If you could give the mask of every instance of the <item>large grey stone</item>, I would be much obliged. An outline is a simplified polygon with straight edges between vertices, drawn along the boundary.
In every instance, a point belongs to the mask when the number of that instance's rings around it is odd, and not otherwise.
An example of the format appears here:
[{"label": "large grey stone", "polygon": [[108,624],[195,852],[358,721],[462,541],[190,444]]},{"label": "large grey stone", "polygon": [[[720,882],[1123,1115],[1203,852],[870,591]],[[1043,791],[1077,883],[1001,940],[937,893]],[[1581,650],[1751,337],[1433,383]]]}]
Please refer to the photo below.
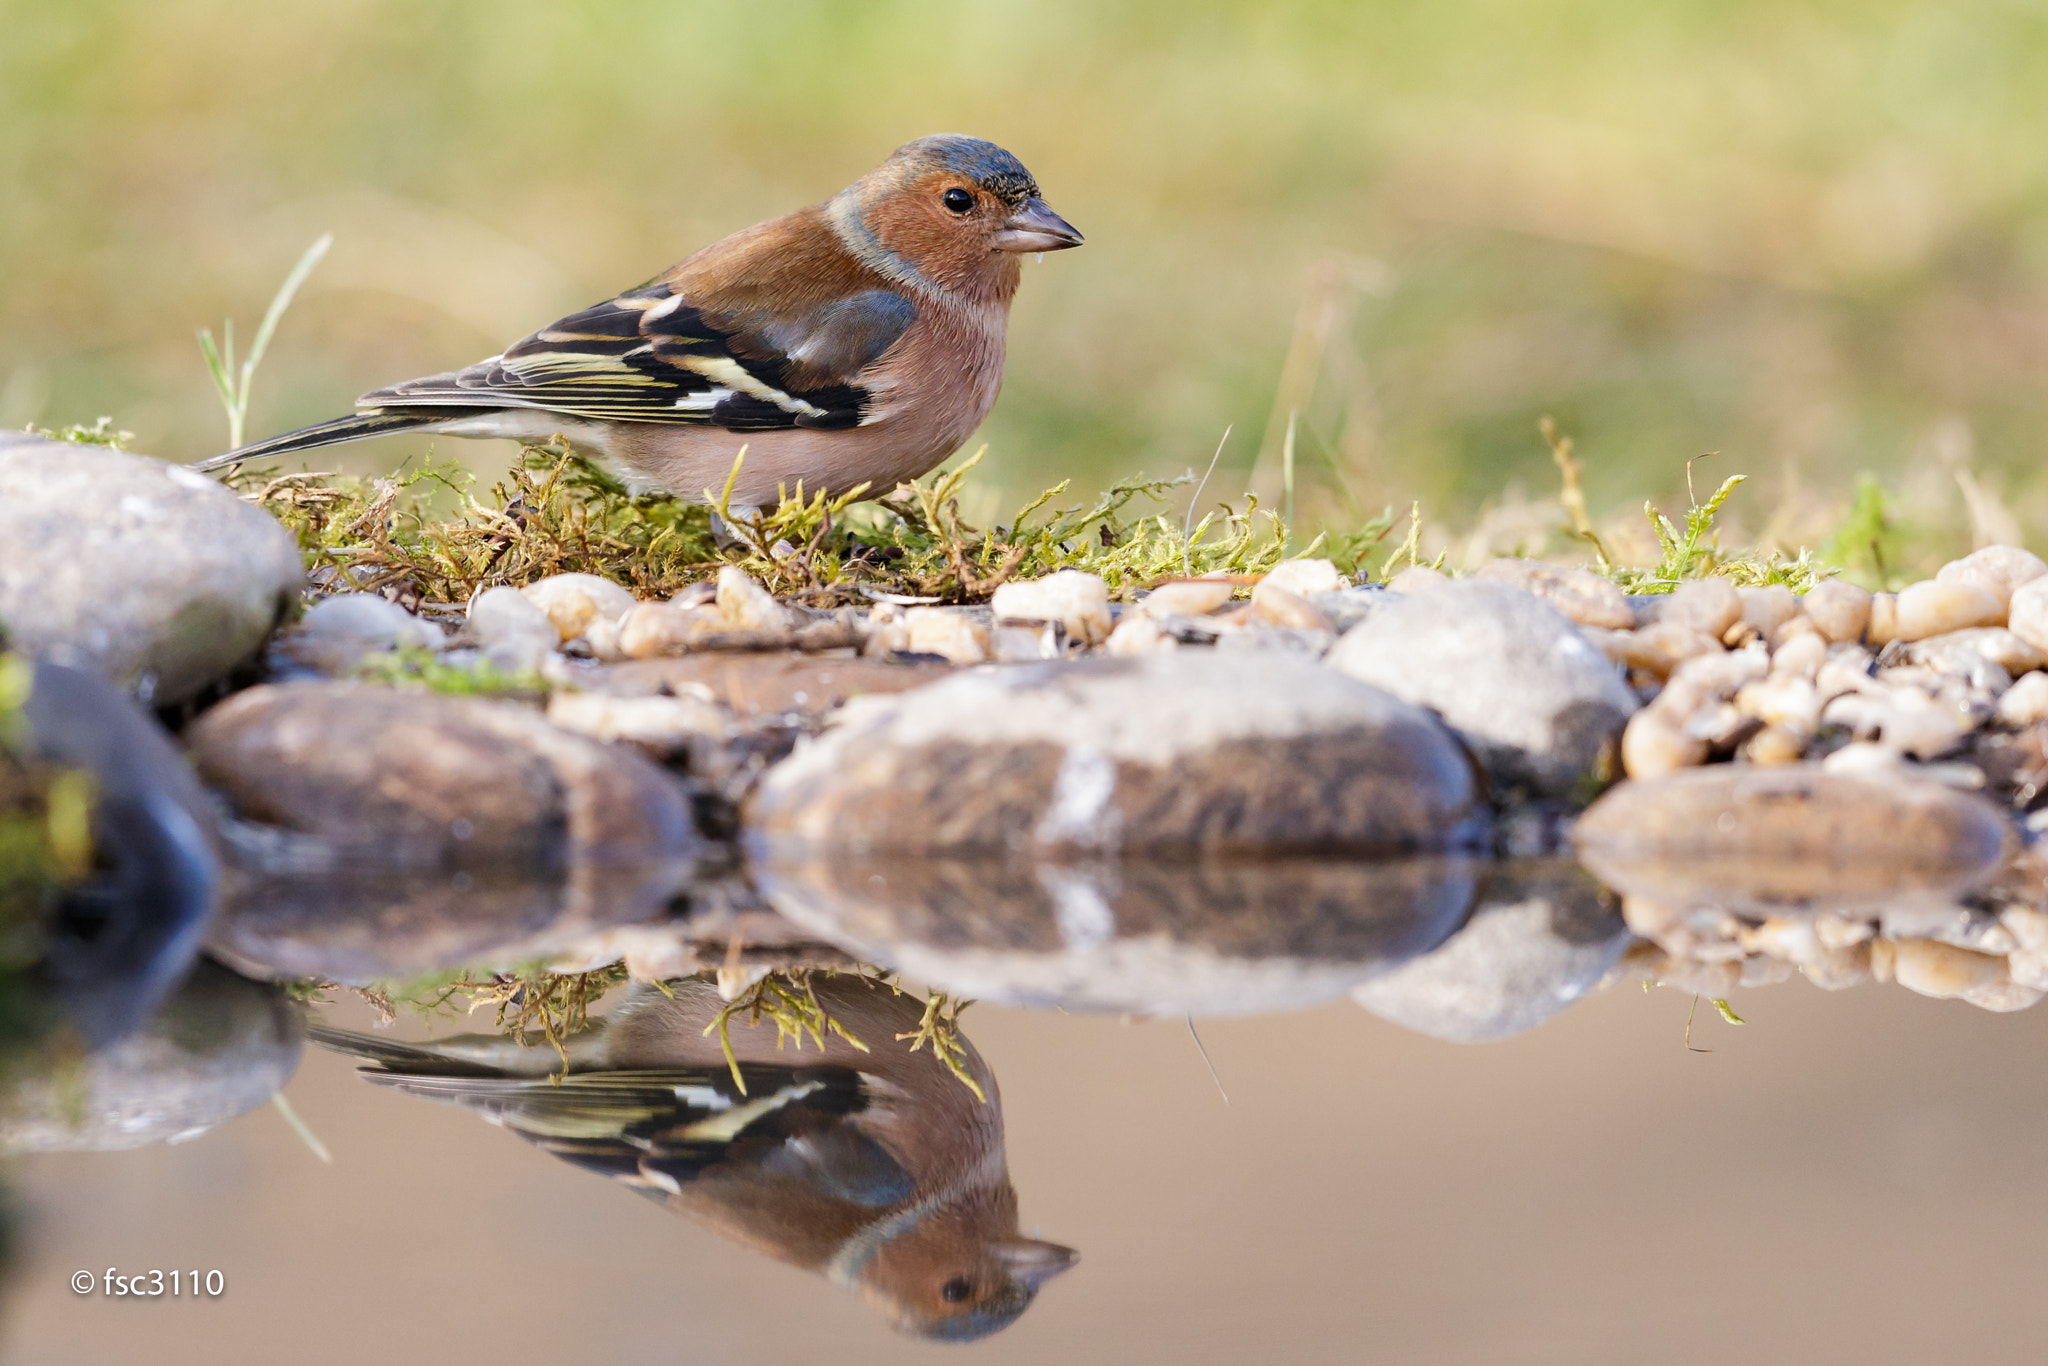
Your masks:
[{"label": "large grey stone", "polygon": [[1541,861],[1527,864],[1501,864],[1492,871],[1470,920],[1443,945],[1355,988],[1353,998],[1367,1010],[1398,1025],[1448,1041],[1463,1043],[1494,1041],[1525,1032],[1563,1010],[1601,980],[1633,938],[1618,912],[1588,875],[1569,863]]},{"label": "large grey stone", "polygon": [[1469,837],[1477,809],[1474,774],[1456,741],[1428,714],[1310,662],[1283,655],[1219,656],[1185,653],[974,669],[909,693],[849,701],[838,724],[769,771],[744,813],[755,846],[778,852],[962,853],[1020,851],[1386,854],[1446,847]]},{"label": "large grey stone", "polygon": [[102,673],[156,703],[183,700],[224,675],[253,653],[294,606],[303,579],[297,546],[280,524],[213,480],[166,462],[95,446],[0,432],[0,627],[31,655]]},{"label": "large grey stone", "polygon": [[1563,797],[1610,761],[1614,742],[1638,701],[1611,663],[1563,615],[1528,592],[1497,582],[1467,579],[1398,598],[1346,633],[1325,658],[1326,666],[1436,712],[1479,756],[1498,788]]}]

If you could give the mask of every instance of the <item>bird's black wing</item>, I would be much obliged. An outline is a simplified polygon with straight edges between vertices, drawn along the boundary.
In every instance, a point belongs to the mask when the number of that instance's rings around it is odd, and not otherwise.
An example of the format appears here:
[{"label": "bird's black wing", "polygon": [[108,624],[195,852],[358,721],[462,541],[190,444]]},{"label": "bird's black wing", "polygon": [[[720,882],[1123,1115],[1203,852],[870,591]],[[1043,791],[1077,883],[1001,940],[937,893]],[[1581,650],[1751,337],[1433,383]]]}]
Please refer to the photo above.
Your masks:
[{"label": "bird's black wing", "polygon": [[796,1178],[826,1193],[862,1204],[888,1204],[909,1194],[911,1178],[886,1150],[843,1120],[867,1108],[869,1096],[860,1074],[844,1067],[741,1067],[748,1086],[742,1094],[728,1071],[670,1070],[585,1071],[545,1078],[389,1070],[389,1064],[360,1071],[364,1079],[417,1096],[459,1104],[565,1160],[658,1196],[674,1192],[712,1166],[751,1163],[772,1174]]},{"label": "bird's black wing", "polygon": [[712,425],[740,432],[794,427],[843,428],[859,425],[869,414],[869,391],[854,381],[860,372],[898,340],[917,316],[914,302],[888,289],[872,289],[818,305],[794,317],[754,316],[715,322],[665,284],[654,284],[570,315],[491,358],[460,371],[401,383],[363,395],[358,403],[387,410],[432,407],[526,407],[600,420]]}]

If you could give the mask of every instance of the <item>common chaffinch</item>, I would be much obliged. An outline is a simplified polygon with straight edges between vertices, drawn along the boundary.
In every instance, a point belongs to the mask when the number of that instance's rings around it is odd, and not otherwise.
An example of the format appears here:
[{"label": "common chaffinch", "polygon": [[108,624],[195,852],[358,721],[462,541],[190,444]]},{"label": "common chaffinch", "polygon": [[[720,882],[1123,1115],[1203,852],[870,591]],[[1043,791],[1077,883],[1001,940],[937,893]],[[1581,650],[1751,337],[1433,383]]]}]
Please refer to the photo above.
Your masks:
[{"label": "common chaffinch", "polygon": [[462,1105],[571,1163],[604,1174],[754,1250],[819,1273],[862,1296],[903,1331],[938,1339],[977,1339],[1013,1323],[1045,1281],[1074,1264],[1073,1250],[1019,1234],[1016,1195],[1007,1173],[1000,1102],[993,1074],[963,1036],[963,1066],[988,1099],[981,1102],[932,1055],[894,1040],[919,1024],[915,999],[857,978],[817,978],[819,1004],[872,1050],[864,1053],[829,1032],[823,1052],[777,1050],[775,1029],[733,1020],[729,1039],[748,1086],[736,1088],[711,1024],[724,1004],[712,984],[699,978],[632,990],[602,1023],[567,1040],[567,1069],[553,1048],[524,1046],[504,1036],[466,1035],[418,1045],[317,1027],[307,1032],[315,1043],[375,1062],[360,1075],[408,1093]]},{"label": "common chaffinch", "polygon": [[689,499],[723,487],[742,445],[747,452],[730,500],[751,507],[771,504],[780,485],[844,491],[864,481],[880,493],[926,472],[953,453],[989,412],[1000,387],[1009,306],[1020,279],[1019,255],[1078,246],[1083,237],[1045,203],[1030,172],[1008,151],[979,138],[942,134],[905,143],[879,167],[827,200],[714,242],[644,285],[566,317],[475,366],[373,390],[357,401],[366,410],[246,446],[193,465],[201,470],[409,429],[464,437],[542,440],[558,434],[620,475],[634,492],[661,489]]}]

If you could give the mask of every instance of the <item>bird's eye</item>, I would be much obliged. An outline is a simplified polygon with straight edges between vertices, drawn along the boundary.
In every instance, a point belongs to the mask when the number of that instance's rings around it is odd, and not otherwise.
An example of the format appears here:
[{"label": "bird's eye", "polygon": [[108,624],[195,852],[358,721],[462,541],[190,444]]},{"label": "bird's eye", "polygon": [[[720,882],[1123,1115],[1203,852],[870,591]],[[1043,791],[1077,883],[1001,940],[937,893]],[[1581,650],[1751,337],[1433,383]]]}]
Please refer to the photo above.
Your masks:
[{"label": "bird's eye", "polygon": [[956,186],[945,191],[941,199],[947,209],[957,214],[965,214],[972,206],[974,197],[966,190]]},{"label": "bird's eye", "polygon": [[966,1299],[971,1295],[973,1288],[972,1282],[967,1277],[954,1277],[944,1284],[941,1291],[943,1299],[949,1303],[957,1303]]}]

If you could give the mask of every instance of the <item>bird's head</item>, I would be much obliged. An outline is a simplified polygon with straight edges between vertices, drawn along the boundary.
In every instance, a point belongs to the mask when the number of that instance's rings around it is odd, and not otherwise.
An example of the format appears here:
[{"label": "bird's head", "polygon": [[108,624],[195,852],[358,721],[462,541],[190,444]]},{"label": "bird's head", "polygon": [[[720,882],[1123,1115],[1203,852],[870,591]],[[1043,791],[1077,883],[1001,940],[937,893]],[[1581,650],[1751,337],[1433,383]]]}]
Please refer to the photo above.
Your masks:
[{"label": "bird's head", "polygon": [[1047,205],[1033,176],[1010,152],[986,140],[960,135],[938,135],[917,139],[897,149],[882,165],[837,195],[830,204],[833,220],[856,253],[887,273],[914,283],[973,293],[1014,289],[1019,255],[1080,246],[1083,236]]},{"label": "bird's head", "polygon": [[867,1246],[858,1253],[843,1249],[835,1274],[907,1333],[932,1339],[961,1341],[982,1338],[1009,1326],[1030,1306],[1042,1284],[1074,1265],[1079,1254],[1059,1244],[1022,1236],[1018,1230],[1014,1189],[1006,1182],[976,1189],[932,1208],[905,1211],[872,1232]]}]

